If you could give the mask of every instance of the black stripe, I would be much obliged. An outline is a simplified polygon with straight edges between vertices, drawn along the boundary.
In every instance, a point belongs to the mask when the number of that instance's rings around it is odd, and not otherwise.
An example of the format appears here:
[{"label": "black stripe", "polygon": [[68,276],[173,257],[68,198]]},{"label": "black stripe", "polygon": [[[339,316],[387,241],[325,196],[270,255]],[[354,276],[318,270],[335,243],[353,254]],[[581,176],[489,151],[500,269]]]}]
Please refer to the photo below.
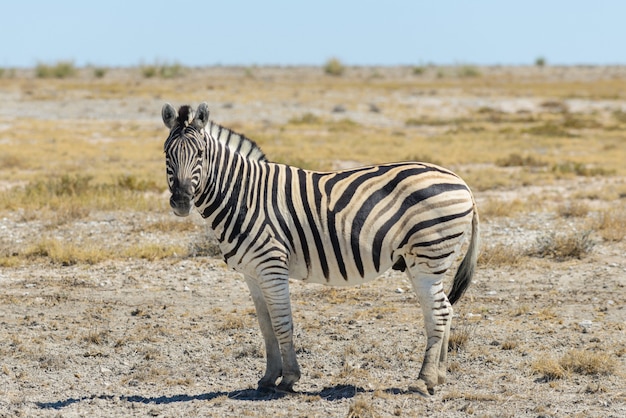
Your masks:
[{"label": "black stripe", "polygon": [[[299,238],[299,241],[301,245],[304,260],[307,267],[307,270],[310,274],[310,256],[308,244],[303,228],[301,224],[293,202],[292,187],[293,189],[292,180],[292,172],[290,167],[285,167],[285,198],[287,206]],[[301,184],[300,187],[304,187]]]},{"label": "black stripe", "polygon": [[434,256],[429,256],[422,254],[418,254],[420,253],[415,254],[416,257],[423,258],[430,260],[437,260],[446,258],[452,254],[453,254],[453,252],[449,252],[440,255]]},{"label": "black stripe", "polygon": [[[307,218],[308,226],[313,236],[313,239],[315,243],[324,277],[328,282],[329,278],[329,269],[325,254],[321,237],[312,213],[310,205],[307,196],[307,189],[306,174],[304,170],[298,168],[298,173],[300,188],[300,194],[302,201],[304,210]],[[314,193],[317,188],[314,182]]]},{"label": "black stripe", "polygon": [[[321,210],[322,196],[321,189],[319,183],[321,178],[323,178],[323,174],[319,173],[312,173],[311,178],[312,182],[312,186],[314,198],[314,202],[317,214],[319,219],[321,219]],[[306,187],[306,182],[299,181],[302,187]]]},{"label": "black stripe", "polygon": [[329,209],[327,218],[328,224],[328,231],[329,235],[332,245],[334,253],[335,258],[337,262],[339,270],[344,280],[348,280],[346,268],[341,251],[336,226],[335,212],[330,210]]},{"label": "black stripe", "polygon": [[284,217],[278,204],[278,192],[280,172],[283,169],[288,169],[288,166],[282,166],[274,165],[274,172],[272,184],[271,201],[272,199],[272,209],[275,216],[278,222],[278,226],[282,233],[278,234],[276,238],[283,242],[282,236],[286,238],[289,243],[289,247],[291,251],[295,250],[294,246],[293,237]]}]

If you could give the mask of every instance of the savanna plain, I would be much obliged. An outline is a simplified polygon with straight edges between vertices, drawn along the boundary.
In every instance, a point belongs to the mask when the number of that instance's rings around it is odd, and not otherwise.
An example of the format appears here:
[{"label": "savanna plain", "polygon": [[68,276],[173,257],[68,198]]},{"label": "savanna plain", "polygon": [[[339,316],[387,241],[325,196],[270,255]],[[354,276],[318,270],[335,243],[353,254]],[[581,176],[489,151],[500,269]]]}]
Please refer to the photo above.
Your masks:
[{"label": "savanna plain", "polygon": [[[347,67],[336,61],[320,67],[231,67],[187,68],[172,64],[125,68],[76,68],[70,63],[44,64],[28,70],[0,69],[0,416],[125,416],[454,417],[626,417],[626,67],[483,67],[465,66]],[[481,252],[473,284],[456,306],[449,352],[448,381],[427,398],[407,390],[417,378],[426,342],[421,312],[407,277],[394,271],[359,287],[335,288],[291,282],[296,346],[303,375],[293,395],[267,394],[254,390],[265,366],[264,349],[251,298],[241,277],[225,267],[209,230],[198,214],[178,219],[169,210],[162,145],[168,133],[159,116],[163,103],[196,105],[208,101],[212,120],[256,140],[270,160],[321,171],[381,162],[409,160],[429,161],[452,169],[467,181],[476,197],[481,218]]]}]

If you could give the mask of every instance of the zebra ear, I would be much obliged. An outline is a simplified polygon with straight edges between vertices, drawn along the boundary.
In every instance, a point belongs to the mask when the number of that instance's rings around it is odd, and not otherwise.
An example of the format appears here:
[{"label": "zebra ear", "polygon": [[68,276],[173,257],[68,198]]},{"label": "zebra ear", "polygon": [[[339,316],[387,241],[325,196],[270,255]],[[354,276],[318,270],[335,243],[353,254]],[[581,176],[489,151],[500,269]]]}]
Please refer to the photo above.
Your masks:
[{"label": "zebra ear", "polygon": [[208,105],[205,101],[198,106],[192,124],[196,129],[201,130],[206,126],[209,120],[209,112]]},{"label": "zebra ear", "polygon": [[177,117],[177,113],[174,107],[169,104],[170,103],[165,103],[162,109],[162,118],[165,125],[167,127],[170,129],[175,125]]}]

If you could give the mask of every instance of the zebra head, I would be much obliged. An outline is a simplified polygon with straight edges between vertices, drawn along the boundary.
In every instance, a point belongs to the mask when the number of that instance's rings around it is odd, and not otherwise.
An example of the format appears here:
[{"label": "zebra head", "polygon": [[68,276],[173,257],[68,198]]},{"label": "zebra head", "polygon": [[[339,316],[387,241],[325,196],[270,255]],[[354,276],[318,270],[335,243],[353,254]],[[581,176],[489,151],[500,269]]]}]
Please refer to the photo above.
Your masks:
[{"label": "zebra head", "polygon": [[198,191],[204,162],[206,158],[206,142],[204,129],[209,119],[209,112],[207,103],[200,104],[195,112],[189,105],[181,106],[178,112],[167,102],[162,109],[162,116],[164,124],[170,129],[170,133],[164,145],[164,149],[166,161],[167,181],[171,193],[170,204],[176,216],[185,216],[189,214],[194,197]]}]

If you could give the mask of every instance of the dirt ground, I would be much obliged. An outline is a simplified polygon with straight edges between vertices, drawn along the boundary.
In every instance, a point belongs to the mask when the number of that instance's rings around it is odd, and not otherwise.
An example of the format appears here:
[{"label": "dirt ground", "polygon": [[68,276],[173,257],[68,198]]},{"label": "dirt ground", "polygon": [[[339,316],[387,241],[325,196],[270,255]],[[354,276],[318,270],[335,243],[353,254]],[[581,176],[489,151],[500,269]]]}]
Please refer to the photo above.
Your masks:
[{"label": "dirt ground", "polygon": [[[592,233],[593,249],[584,258],[567,260],[525,259],[519,264],[481,265],[467,294],[456,305],[452,334],[469,337],[450,353],[448,381],[427,398],[406,390],[416,380],[426,344],[421,312],[405,275],[390,271],[377,280],[359,287],[338,289],[291,282],[296,344],[302,375],[295,395],[268,395],[254,390],[265,366],[264,350],[251,299],[240,275],[227,269],[219,257],[175,257],[152,261],[133,259],[67,266],[38,262],[0,269],[0,416],[106,416],[327,417],[408,416],[462,417],[467,415],[501,417],[621,417],[626,416],[626,242],[607,242]],[[194,231],[160,232],[144,228],[152,222],[173,219],[172,213],[91,212],[89,216],[58,226],[54,235],[78,243],[101,236],[111,247],[132,241],[194,243],[210,237],[206,226],[197,214],[193,214]],[[510,217],[492,218],[481,224],[483,246],[502,244],[523,250],[534,245],[538,238],[569,223],[572,228],[581,228],[585,219],[564,221],[556,212],[543,209]],[[476,193],[479,208],[493,197],[525,200],[529,195],[560,199],[626,181],[620,177],[586,177],[558,181],[546,186],[524,186],[502,193],[496,190]],[[611,370],[601,373],[566,371],[558,380],[547,377],[545,367],[573,351],[606,354]],[[45,229],[44,221],[26,219],[18,212],[0,214],[0,232],[4,242],[22,242]],[[159,123],[161,100],[143,100],[136,118],[150,118]],[[3,97],[1,117],[11,118],[9,107],[32,111],[19,96]],[[88,101],[90,115],[106,114],[111,103]],[[592,205],[625,205],[623,200],[588,203]],[[54,104],[47,100],[41,105],[51,110]],[[74,102],[71,111],[78,113],[81,105]]]}]

